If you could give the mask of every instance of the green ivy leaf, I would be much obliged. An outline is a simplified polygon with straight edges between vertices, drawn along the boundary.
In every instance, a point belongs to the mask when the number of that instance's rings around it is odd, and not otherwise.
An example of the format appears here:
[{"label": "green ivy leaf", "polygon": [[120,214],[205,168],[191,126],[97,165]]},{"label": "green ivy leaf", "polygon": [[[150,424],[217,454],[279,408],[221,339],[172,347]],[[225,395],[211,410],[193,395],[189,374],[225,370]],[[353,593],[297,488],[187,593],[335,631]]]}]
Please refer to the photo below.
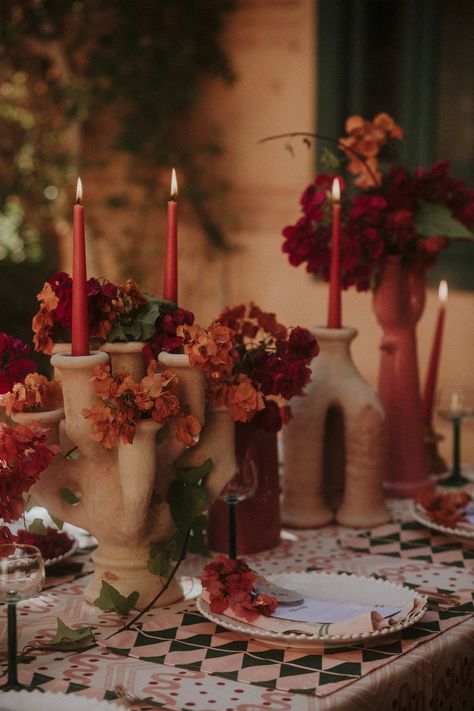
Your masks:
[{"label": "green ivy leaf", "polygon": [[75,505],[81,501],[81,495],[77,494],[68,488],[61,488],[59,493],[61,498],[67,503],[71,505]]},{"label": "green ivy leaf", "polygon": [[197,484],[212,471],[213,465],[212,459],[209,458],[201,465],[193,467],[187,467],[180,469],[176,469],[176,478],[181,482],[188,484]]},{"label": "green ivy leaf", "polygon": [[106,339],[110,342],[118,342],[116,341],[122,342],[128,340],[124,330],[121,324],[118,321],[114,322],[110,331]]},{"label": "green ivy leaf", "polygon": [[204,515],[199,515],[194,521],[190,528],[190,534],[188,540],[188,551],[197,555],[210,556],[209,548],[207,548],[205,536],[205,530],[207,529],[208,521],[207,517]]},{"label": "green ivy leaf", "polygon": [[64,522],[51,514],[49,514],[53,522],[59,530],[62,530],[64,525]]},{"label": "green ivy leaf", "polygon": [[134,591],[127,597],[124,596],[110,584],[103,580],[100,595],[94,602],[96,606],[105,611],[113,611],[122,616],[127,615],[130,610],[134,607],[139,597],[139,591]]},{"label": "green ivy leaf", "polygon": [[458,220],[453,217],[450,209],[445,206],[428,202],[423,202],[416,215],[416,228],[418,233],[425,237],[439,236],[450,238],[463,238],[474,239],[474,234],[468,229]]},{"label": "green ivy leaf", "polygon": [[179,553],[177,550],[177,544],[178,536],[176,531],[175,534],[164,541],[154,542],[150,545],[150,549],[147,569],[153,574],[166,578],[171,574],[173,568],[169,560],[177,560],[179,557]]},{"label": "green ivy leaf", "polygon": [[41,518],[35,518],[32,523],[28,526],[28,531],[34,534],[40,535],[44,535],[48,532]]},{"label": "green ivy leaf", "polygon": [[168,501],[173,519],[178,529],[187,531],[198,514],[199,514],[210,505],[211,501],[209,492],[203,487],[193,484],[184,484],[177,481],[173,481],[169,489],[168,496]]},{"label": "green ivy leaf", "polygon": [[45,643],[46,647],[64,651],[84,649],[95,644],[92,626],[83,627],[78,629],[69,628],[60,618],[57,618],[57,630],[55,636],[49,641]]}]

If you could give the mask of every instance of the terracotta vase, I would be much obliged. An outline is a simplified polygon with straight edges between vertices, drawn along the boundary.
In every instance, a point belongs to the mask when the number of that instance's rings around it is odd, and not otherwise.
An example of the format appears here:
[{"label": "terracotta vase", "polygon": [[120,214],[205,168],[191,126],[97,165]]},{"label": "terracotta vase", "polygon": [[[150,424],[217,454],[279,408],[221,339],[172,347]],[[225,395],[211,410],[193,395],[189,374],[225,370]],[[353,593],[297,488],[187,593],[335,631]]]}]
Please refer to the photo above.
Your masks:
[{"label": "terracotta vase", "polygon": [[411,498],[420,491],[432,488],[433,483],[428,474],[425,460],[422,406],[420,398],[416,335],[416,325],[424,309],[425,297],[425,284],[424,271],[402,268],[400,256],[389,256],[374,293],[373,302],[374,313],[383,331],[378,382],[378,392],[386,413],[386,437],[387,457],[384,482],[384,488],[390,495]]},{"label": "terracotta vase", "polygon": [[384,466],[384,413],[379,399],[354,365],[350,352],[350,344],[357,334],[354,328],[318,328],[312,330],[320,345],[320,355],[312,361],[312,381],[306,386],[304,397],[294,397],[291,403],[292,417],[283,430],[284,457],[283,476],[282,518],[284,524],[299,528],[307,528],[326,525],[335,518],[342,525],[362,528],[379,525],[389,520],[390,516],[383,502],[382,482]]},{"label": "terracotta vase", "polygon": [[[251,423],[235,423],[235,450],[237,467],[243,466],[247,459],[256,465],[258,482],[255,494],[237,505],[237,555],[243,555],[259,552],[276,546],[280,540],[280,493],[277,442],[276,432],[269,432]],[[218,498],[209,510],[208,543],[210,550],[229,553],[229,521],[227,504]]]}]

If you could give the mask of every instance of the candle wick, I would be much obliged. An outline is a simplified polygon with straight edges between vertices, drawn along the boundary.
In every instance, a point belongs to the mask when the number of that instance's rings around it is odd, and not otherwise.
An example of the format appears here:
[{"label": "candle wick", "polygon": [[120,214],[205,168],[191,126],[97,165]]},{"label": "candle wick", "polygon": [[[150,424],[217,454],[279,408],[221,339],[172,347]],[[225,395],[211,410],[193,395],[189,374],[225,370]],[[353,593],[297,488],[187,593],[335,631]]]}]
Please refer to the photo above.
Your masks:
[{"label": "candle wick", "polygon": [[82,199],[79,197],[77,197],[75,203],[77,205],[83,204],[82,203]]}]

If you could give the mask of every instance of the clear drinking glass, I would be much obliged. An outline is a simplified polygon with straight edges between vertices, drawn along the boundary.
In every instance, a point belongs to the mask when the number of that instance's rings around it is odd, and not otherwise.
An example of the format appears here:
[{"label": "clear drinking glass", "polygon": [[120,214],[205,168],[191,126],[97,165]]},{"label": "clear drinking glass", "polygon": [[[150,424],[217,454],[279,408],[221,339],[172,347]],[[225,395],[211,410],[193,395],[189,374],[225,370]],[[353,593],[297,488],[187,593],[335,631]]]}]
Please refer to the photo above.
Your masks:
[{"label": "clear drinking glass", "polygon": [[0,603],[7,604],[8,636],[8,671],[7,682],[0,687],[4,691],[28,688],[18,682],[17,673],[17,640],[16,617],[16,603],[24,599],[31,598],[40,592],[44,583],[45,573],[43,560],[39,549],[34,546],[15,544],[0,544]]},{"label": "clear drinking glass", "polygon": [[464,477],[461,472],[460,434],[462,422],[474,417],[474,389],[462,387],[447,387],[441,389],[438,396],[437,411],[438,416],[445,420],[452,422],[453,426],[453,465],[452,470],[448,477],[438,481],[441,486],[457,487],[470,482]]},{"label": "clear drinking glass", "polygon": [[246,456],[240,466],[239,466],[235,475],[228,483],[219,496],[223,500],[227,503],[228,511],[229,558],[236,559],[237,555],[237,504],[255,494],[258,483],[258,478],[257,467],[255,463],[250,457]]}]

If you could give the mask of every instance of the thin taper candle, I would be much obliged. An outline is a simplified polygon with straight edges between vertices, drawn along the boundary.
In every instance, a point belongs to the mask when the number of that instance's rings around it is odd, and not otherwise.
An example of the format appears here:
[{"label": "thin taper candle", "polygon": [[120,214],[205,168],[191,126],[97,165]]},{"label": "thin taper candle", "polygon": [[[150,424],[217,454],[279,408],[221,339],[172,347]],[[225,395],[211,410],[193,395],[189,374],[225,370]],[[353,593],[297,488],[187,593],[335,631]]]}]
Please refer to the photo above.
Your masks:
[{"label": "thin taper candle", "polygon": [[177,248],[177,199],[178,193],[176,173],[173,167],[171,182],[171,197],[168,202],[167,215],[167,228],[165,248],[164,275],[163,298],[177,304],[178,290]]},{"label": "thin taper candle", "polygon": [[442,340],[446,310],[446,306],[448,295],[448,286],[446,281],[442,280],[439,285],[438,293],[439,301],[439,308],[437,322],[434,335],[424,391],[423,398],[423,420],[426,427],[430,426],[432,421],[434,402],[441,351]]},{"label": "thin taper candle", "polygon": [[335,178],[332,186],[332,232],[331,249],[330,270],[329,293],[328,315],[327,328],[341,328],[341,280],[340,257],[340,227],[341,215],[340,192],[340,183],[338,178]]},{"label": "thin taper candle", "polygon": [[81,178],[77,179],[76,203],[73,212],[73,257],[72,280],[72,345],[71,352],[73,356],[89,355],[88,307],[86,285],[86,262],[85,243],[83,195]]}]

